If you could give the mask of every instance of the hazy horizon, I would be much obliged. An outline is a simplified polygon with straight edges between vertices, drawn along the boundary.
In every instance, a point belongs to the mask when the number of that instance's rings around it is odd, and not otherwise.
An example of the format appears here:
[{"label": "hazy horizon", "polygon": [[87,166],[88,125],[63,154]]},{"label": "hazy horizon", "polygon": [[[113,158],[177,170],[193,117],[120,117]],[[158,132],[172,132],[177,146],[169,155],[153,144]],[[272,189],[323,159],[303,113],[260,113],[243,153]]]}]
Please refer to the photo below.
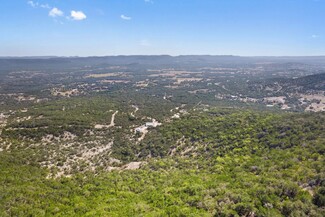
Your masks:
[{"label": "hazy horizon", "polygon": [[222,57],[238,57],[257,58],[310,58],[325,57],[325,55],[320,55],[300,56],[262,56],[264,55],[258,56],[252,56],[232,55],[225,55],[219,54],[221,55],[203,54],[187,54],[179,55],[159,54],[132,54],[130,55],[126,54],[123,54],[119,55],[106,55],[98,56],[94,55],[86,56],[59,56],[53,55],[33,56],[0,56],[0,58],[91,58],[112,57],[130,57],[141,56],[145,57],[166,56],[172,57],[193,56],[201,56]]}]

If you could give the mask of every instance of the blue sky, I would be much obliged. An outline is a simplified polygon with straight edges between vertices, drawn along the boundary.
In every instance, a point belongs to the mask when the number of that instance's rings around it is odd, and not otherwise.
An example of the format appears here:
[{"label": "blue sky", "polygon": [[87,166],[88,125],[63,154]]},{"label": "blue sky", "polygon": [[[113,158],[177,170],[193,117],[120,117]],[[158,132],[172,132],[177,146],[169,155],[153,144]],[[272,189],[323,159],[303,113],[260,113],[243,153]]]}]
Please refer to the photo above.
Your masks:
[{"label": "blue sky", "polygon": [[0,0],[0,56],[39,56],[46,55],[69,56],[80,56],[127,55],[142,54],[146,55],[157,54],[184,55],[189,54],[231,55],[254,56],[288,56],[325,55],[325,0],[32,0]]}]

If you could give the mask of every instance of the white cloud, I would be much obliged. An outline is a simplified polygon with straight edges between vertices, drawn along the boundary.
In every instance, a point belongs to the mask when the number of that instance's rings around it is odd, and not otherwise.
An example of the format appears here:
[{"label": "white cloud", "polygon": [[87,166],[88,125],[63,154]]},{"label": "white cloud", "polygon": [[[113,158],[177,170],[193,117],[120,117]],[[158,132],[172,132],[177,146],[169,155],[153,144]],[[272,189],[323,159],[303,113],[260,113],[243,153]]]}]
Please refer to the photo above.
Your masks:
[{"label": "white cloud", "polygon": [[81,11],[76,11],[72,10],[71,13],[71,15],[70,15],[73,20],[83,20],[87,18],[87,16]]},{"label": "white cloud", "polygon": [[28,1],[27,0],[27,5],[28,3],[31,7],[35,8],[39,8],[50,9],[50,6],[47,4],[41,4],[37,2],[31,1],[32,0]]},{"label": "white cloud", "polygon": [[133,18],[123,15],[123,13],[120,17],[122,18],[120,19],[127,20],[131,20]]},{"label": "white cloud", "polygon": [[[53,9],[50,5],[46,4],[40,4],[39,2],[30,0],[26,2],[28,3],[27,4],[34,8],[38,8],[49,9],[49,11],[48,15],[51,17],[60,17],[64,16],[64,12],[57,8],[58,7],[53,7]],[[66,16],[67,19],[78,20],[78,21],[86,19],[88,17],[81,11],[76,11],[72,10],[70,16]]]},{"label": "white cloud", "polygon": [[46,9],[50,9],[50,6],[47,4],[41,4],[40,7]]},{"label": "white cloud", "polygon": [[313,38],[319,38],[319,35],[313,34],[315,35],[310,36]]},{"label": "white cloud", "polygon": [[39,3],[31,1],[27,1],[27,5],[28,4],[33,7],[35,8],[39,5],[37,4]]},{"label": "white cloud", "polygon": [[63,16],[63,12],[57,8],[55,6],[53,9],[49,11],[49,16],[53,17],[62,16]]}]

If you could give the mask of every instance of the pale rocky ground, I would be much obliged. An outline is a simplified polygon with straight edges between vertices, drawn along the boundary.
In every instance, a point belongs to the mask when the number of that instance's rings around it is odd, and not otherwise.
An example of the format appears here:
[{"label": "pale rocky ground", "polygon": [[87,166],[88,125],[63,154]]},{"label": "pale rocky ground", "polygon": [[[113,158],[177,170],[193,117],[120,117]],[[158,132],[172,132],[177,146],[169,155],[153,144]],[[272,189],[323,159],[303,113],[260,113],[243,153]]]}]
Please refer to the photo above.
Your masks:
[{"label": "pale rocky ground", "polygon": [[[44,158],[40,163],[41,166],[47,168],[51,171],[48,178],[57,178],[63,176],[69,177],[75,171],[96,171],[97,167],[102,167],[103,169],[108,171],[113,170],[132,170],[140,168],[143,164],[143,162],[133,162],[123,165],[121,161],[112,157],[111,158],[112,147],[114,143],[114,137],[110,141],[106,141],[107,138],[99,135],[108,128],[112,128],[116,127],[115,118],[119,111],[110,111],[112,114],[110,125],[95,125],[95,129],[98,130],[96,134],[92,129],[85,132],[86,139],[89,137],[88,141],[80,141],[78,136],[66,131],[58,137],[51,134],[42,137],[40,141],[38,142],[26,140],[26,143],[22,143],[21,146],[27,145],[27,148],[40,148],[46,150]],[[42,118],[40,117],[32,117],[28,115],[25,116],[14,118],[10,121],[17,123],[30,120],[33,118]],[[2,128],[6,126],[9,115],[0,113],[0,134]],[[11,146],[8,142],[4,141],[0,137],[0,151],[10,150]],[[150,122],[146,123],[152,127],[156,127],[162,124],[152,118]],[[135,115],[139,109],[136,105],[132,105],[133,110],[132,115]],[[27,109],[20,109],[21,114],[27,112]]]},{"label": "pale rocky ground", "polygon": [[84,77],[87,78],[98,78],[113,77],[121,76],[126,75],[122,72],[118,72],[114,73],[108,73],[94,74],[90,74]]},{"label": "pale rocky ground", "polygon": [[[5,115],[4,113],[0,113],[0,135],[1,136],[2,132],[2,129],[6,126],[7,122],[7,120],[10,115]],[[0,147],[0,152],[4,150],[2,149],[4,148]],[[0,141],[2,140],[1,137],[0,136],[0,140]]]},{"label": "pale rocky ground", "polygon": [[310,104],[305,110],[305,111],[309,111],[318,112],[325,111],[325,97],[324,93],[320,94],[310,95],[301,95],[301,98],[298,100],[304,104],[310,103]]},{"label": "pale rocky ground", "polygon": [[60,96],[67,97],[76,96],[80,94],[80,91],[78,89],[66,90],[62,90],[57,88],[54,88],[51,90],[51,94],[54,96]]},{"label": "pale rocky ground", "polygon": [[118,111],[116,111],[116,112],[112,114],[111,121],[109,125],[96,124],[94,127],[95,129],[99,129],[110,128],[115,126],[115,116],[117,115]]},{"label": "pale rocky ground", "polygon": [[268,97],[264,98],[264,99],[263,101],[270,104],[285,104],[286,100],[286,97],[285,96],[282,96],[278,97]]}]

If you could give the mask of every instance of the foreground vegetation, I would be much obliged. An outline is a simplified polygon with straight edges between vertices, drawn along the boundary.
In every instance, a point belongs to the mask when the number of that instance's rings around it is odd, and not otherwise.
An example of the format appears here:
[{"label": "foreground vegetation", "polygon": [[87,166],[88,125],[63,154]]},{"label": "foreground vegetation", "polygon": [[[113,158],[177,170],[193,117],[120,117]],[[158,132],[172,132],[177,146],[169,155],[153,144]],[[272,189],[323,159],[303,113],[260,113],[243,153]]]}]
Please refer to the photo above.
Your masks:
[{"label": "foreground vegetation", "polygon": [[[92,172],[78,172],[69,177],[63,177],[55,179],[47,178],[49,171],[41,167],[37,161],[42,158],[42,152],[36,152],[32,149],[21,148],[0,152],[0,216],[7,216],[325,216],[325,171],[324,167],[325,139],[324,130],[325,114],[292,114],[237,110],[212,109],[205,111],[199,109],[191,112],[180,119],[151,130],[147,137],[141,143],[115,144],[112,149],[114,156],[126,162],[135,161],[145,162],[139,170],[114,170],[108,173],[103,166]],[[20,139],[15,134],[12,138],[9,131],[5,133],[8,139]]]}]

